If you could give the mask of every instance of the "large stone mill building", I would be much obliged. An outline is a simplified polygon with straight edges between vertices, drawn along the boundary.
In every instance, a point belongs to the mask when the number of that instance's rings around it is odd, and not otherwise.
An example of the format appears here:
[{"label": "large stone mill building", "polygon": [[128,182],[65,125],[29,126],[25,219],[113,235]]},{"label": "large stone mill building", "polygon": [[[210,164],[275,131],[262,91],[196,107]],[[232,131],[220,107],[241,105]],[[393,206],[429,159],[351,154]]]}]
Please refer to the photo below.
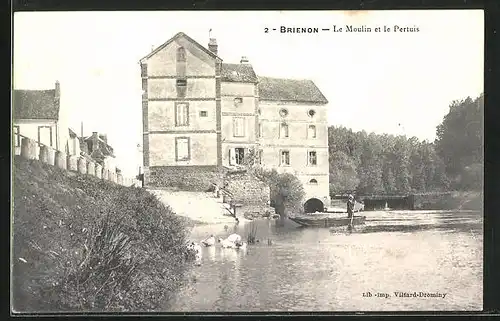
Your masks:
[{"label": "large stone mill building", "polygon": [[175,181],[182,185],[200,181],[204,188],[207,181],[216,181],[221,169],[238,167],[251,150],[255,151],[262,166],[284,172],[294,173],[302,182],[306,193],[305,206],[309,211],[320,210],[329,205],[329,175],[327,125],[328,101],[311,80],[282,79],[257,76],[248,60],[244,56],[239,63],[224,63],[218,55],[217,40],[210,38],[207,49],[181,31],[140,61],[143,92],[142,106],[143,110],[143,121],[144,183],[146,187],[160,187],[168,182]]}]

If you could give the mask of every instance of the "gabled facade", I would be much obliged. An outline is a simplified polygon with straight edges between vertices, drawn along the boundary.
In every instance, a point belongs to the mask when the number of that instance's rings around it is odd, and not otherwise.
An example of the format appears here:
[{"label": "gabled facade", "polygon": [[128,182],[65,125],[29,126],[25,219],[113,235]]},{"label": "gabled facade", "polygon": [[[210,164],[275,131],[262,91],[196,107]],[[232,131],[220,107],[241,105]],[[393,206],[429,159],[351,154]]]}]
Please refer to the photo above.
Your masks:
[{"label": "gabled facade", "polygon": [[93,132],[91,136],[80,138],[80,150],[85,154],[98,163],[113,171],[116,169],[116,164],[114,152],[113,148],[108,144],[107,140],[107,136],[104,134],[98,134],[98,132]]},{"label": "gabled facade", "polygon": [[303,183],[306,193],[306,200],[313,199],[313,204],[323,204],[312,210],[320,210],[329,205],[327,119],[327,100],[312,81],[258,77],[247,59],[243,56],[240,63],[223,63],[219,56],[216,39],[209,39],[208,50],[184,33],[179,33],[140,61],[143,92],[142,106],[143,114],[143,158],[145,186],[161,186],[177,177],[185,181],[199,181],[201,176],[206,180],[217,181],[221,169],[241,166],[252,149],[258,153],[262,166],[276,169],[281,172],[293,172]]},{"label": "gabled facade", "polygon": [[68,129],[64,124],[64,120],[61,116],[60,99],[60,84],[56,81],[54,89],[40,90],[14,90],[13,95],[12,102],[14,141],[15,148],[19,148],[22,140],[19,135],[27,137],[58,150],[65,150],[66,142],[68,138]]}]

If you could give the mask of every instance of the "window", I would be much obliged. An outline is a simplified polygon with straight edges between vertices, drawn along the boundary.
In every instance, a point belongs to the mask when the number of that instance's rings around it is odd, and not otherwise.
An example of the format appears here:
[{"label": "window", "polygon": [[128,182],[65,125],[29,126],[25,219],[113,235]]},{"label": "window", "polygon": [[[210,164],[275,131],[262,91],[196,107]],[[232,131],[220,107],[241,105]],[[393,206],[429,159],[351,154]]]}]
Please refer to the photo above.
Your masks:
[{"label": "window", "polygon": [[43,144],[47,146],[52,146],[52,128],[49,126],[38,126],[38,142]]},{"label": "window", "polygon": [[176,82],[177,96],[178,98],[182,98],[186,97],[187,85],[187,80],[185,79],[177,79]]},{"label": "window", "polygon": [[179,47],[177,51],[176,62],[176,66],[177,76],[182,77],[184,77],[186,74],[186,52],[184,48],[183,47]]},{"label": "window", "polygon": [[239,98],[235,98],[234,100],[234,104],[237,108],[239,106],[243,103],[243,99],[238,97]]},{"label": "window", "polygon": [[312,179],[308,182],[311,184],[315,184],[316,185],[318,183],[316,179]]},{"label": "window", "polygon": [[244,148],[235,148],[235,158],[236,164],[240,165],[243,164],[244,158]]},{"label": "window", "polygon": [[233,118],[233,133],[234,137],[245,137],[244,118],[237,117],[239,118],[237,118]]},{"label": "window", "polygon": [[312,109],[308,111],[308,115],[311,117],[312,117],[317,113]]},{"label": "window", "polygon": [[285,138],[289,137],[289,128],[287,124],[286,123],[282,123],[280,126],[280,138]]},{"label": "window", "polygon": [[175,139],[176,155],[176,160],[179,161],[185,161],[190,159],[190,143],[189,138],[185,137],[178,137]]},{"label": "window", "polygon": [[189,124],[189,107],[188,103],[176,103],[175,106],[175,126],[188,126]]},{"label": "window", "polygon": [[244,148],[230,148],[229,151],[229,164],[232,165],[239,165],[243,164],[243,162],[245,155]]},{"label": "window", "polygon": [[290,165],[290,156],[289,151],[281,151],[281,165]]},{"label": "window", "polygon": [[206,111],[200,111],[200,117],[207,117],[208,116],[208,112]]},{"label": "window", "polygon": [[281,109],[279,112],[280,116],[282,117],[286,117],[288,114],[288,110],[286,109]]},{"label": "window", "polygon": [[184,48],[182,47],[181,47],[177,49],[177,54],[176,61],[179,62],[186,62],[186,52]]},{"label": "window", "polygon": [[309,125],[308,128],[308,137],[311,138],[316,138],[316,126],[314,125]]},{"label": "window", "polygon": [[317,164],[317,156],[315,151],[311,151],[309,152],[308,163],[309,165],[316,166]]},{"label": "window", "polygon": [[13,126],[14,132],[14,143],[15,147],[19,147],[20,145],[20,130],[19,126]]},{"label": "window", "polygon": [[259,108],[258,110],[258,114],[261,115],[261,109]]}]

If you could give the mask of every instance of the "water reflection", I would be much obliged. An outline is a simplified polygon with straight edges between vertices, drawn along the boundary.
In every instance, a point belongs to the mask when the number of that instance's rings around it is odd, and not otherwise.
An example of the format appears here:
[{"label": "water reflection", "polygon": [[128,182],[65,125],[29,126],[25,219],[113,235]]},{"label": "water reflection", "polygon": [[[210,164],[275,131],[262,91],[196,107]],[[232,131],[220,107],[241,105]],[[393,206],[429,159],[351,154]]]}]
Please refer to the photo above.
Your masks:
[{"label": "water reflection", "polygon": [[[194,268],[190,273],[191,280],[172,301],[166,303],[166,309],[176,311],[280,311],[427,310],[480,310],[482,306],[482,219],[480,213],[418,212],[400,211],[396,212],[366,212],[367,220],[365,226],[355,226],[352,234],[347,233],[345,227],[333,231],[323,228],[301,228],[293,222],[287,221],[281,226],[272,221],[258,221],[224,229],[224,225],[204,226],[196,227],[192,232],[192,239],[200,240],[211,234],[224,238],[233,233],[238,233],[245,239],[253,224],[258,227],[256,237],[260,242],[249,246],[246,251],[231,249],[223,249],[219,246],[203,248],[202,265]],[[361,295],[367,291],[392,293],[396,291],[435,291],[448,293],[445,299],[414,298],[410,299],[393,298],[385,299],[380,298],[368,300]],[[267,239],[273,239],[272,245],[268,245]]]}]

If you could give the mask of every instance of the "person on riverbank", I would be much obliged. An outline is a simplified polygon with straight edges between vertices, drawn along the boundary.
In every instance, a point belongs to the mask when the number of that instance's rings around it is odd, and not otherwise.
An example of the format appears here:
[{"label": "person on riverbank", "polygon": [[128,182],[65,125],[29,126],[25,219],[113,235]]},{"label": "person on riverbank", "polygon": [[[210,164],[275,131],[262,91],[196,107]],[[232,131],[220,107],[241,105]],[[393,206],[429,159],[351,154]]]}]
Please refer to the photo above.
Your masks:
[{"label": "person on riverbank", "polygon": [[355,203],[353,195],[350,194],[348,197],[347,206],[348,219],[352,218],[354,210]]},{"label": "person on riverbank", "polygon": [[347,206],[348,219],[350,219],[350,221],[347,228],[348,230],[348,232],[352,232],[353,224],[352,219],[353,221],[353,216],[355,204],[355,201],[353,195],[350,194],[348,197]]}]

